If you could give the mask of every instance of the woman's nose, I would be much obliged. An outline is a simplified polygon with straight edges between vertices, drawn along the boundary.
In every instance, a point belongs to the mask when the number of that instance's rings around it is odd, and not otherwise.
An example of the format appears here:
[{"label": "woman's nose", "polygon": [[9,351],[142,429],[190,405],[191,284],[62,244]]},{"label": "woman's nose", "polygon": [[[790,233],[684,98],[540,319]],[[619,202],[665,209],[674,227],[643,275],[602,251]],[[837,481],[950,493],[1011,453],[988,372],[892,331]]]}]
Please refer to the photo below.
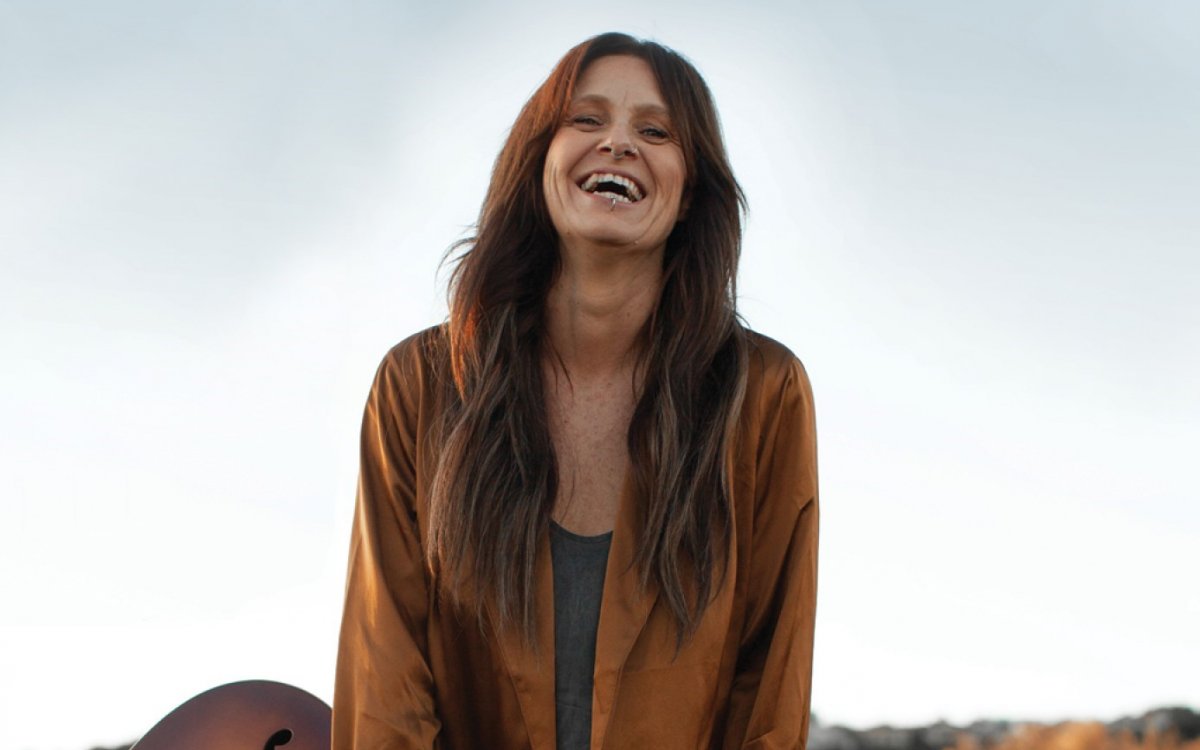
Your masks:
[{"label": "woman's nose", "polygon": [[606,151],[612,154],[614,160],[618,160],[627,156],[636,156],[638,152],[636,147],[633,143],[627,129],[619,128],[614,128],[610,135],[609,139],[602,145],[602,150]]}]

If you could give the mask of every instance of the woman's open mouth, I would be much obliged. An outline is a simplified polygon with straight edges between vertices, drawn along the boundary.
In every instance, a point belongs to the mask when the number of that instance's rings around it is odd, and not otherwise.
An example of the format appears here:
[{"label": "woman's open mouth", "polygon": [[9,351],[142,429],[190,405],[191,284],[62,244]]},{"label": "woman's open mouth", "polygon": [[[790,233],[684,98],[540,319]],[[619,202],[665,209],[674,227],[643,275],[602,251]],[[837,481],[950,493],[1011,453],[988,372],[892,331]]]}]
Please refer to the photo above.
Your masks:
[{"label": "woman's open mouth", "polygon": [[644,195],[642,188],[633,180],[625,176],[609,172],[595,172],[588,176],[579,186],[584,191],[608,200],[614,200],[621,203],[634,203],[641,200]]}]

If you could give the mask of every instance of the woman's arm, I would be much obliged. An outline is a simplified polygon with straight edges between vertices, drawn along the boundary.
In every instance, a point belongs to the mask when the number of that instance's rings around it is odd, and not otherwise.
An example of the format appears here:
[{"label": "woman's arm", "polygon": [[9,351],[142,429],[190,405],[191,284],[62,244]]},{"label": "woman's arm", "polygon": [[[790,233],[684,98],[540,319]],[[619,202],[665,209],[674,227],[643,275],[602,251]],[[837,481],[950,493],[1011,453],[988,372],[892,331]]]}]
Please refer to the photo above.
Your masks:
[{"label": "woman's arm", "polygon": [[723,748],[804,749],[808,733],[817,581],[818,511],[815,424],[811,387],[801,363],[792,356],[783,367],[777,399],[767,399],[763,412],[763,436],[756,477],[756,501],[746,619],[727,718]]},{"label": "woman's arm", "polygon": [[434,702],[434,686],[427,655],[428,582],[416,512],[417,431],[418,409],[426,368],[421,366],[421,336],[408,339],[390,352],[379,368],[367,402],[362,427],[360,473],[338,654],[333,711],[333,750],[359,750],[385,748],[432,748],[441,725]]}]

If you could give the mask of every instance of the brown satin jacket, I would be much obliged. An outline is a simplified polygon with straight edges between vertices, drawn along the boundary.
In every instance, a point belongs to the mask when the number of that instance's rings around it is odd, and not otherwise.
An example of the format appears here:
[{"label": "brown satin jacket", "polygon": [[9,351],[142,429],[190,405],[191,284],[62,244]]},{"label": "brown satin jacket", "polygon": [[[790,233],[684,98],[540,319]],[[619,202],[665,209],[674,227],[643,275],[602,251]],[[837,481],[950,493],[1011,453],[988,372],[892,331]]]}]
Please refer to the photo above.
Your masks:
[{"label": "brown satin jacket", "polygon": [[[694,633],[676,656],[675,619],[654,588],[640,594],[634,559],[638,504],[628,480],[620,501],[605,578],[596,647],[591,746],[604,749],[804,748],[808,729],[817,573],[818,502],[814,412],[810,386],[802,364],[780,343],[751,332],[748,383],[737,436],[729,457],[733,471],[734,528],[728,577]],[[553,582],[548,534],[543,535],[536,565],[537,652],[527,647],[517,633],[487,636],[477,623],[437,598],[423,554],[429,491],[439,449],[430,439],[444,391],[436,374],[448,372],[443,330],[433,327],[393,347],[380,366],[366,406],[362,432],[361,467],[338,656],[333,713],[333,750],[436,748],[447,750],[555,750]]]}]

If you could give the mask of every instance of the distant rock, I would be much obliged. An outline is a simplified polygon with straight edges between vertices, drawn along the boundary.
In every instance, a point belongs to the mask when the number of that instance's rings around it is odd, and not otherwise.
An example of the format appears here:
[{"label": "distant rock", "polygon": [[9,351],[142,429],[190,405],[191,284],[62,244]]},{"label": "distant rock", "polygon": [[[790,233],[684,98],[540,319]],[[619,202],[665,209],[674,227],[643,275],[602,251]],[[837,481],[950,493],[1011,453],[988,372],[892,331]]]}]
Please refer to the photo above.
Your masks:
[{"label": "distant rock", "polygon": [[1181,741],[1190,741],[1200,738],[1200,714],[1185,707],[1156,708],[1138,717],[1124,717],[1106,725],[1110,732],[1128,731],[1140,742],[1149,734],[1161,736],[1174,732]]},{"label": "distant rock", "polygon": [[[807,750],[945,750],[952,747],[961,750],[988,750],[1013,737],[1015,732],[1046,726],[1035,722],[1022,722],[1003,720],[978,720],[962,728],[942,721],[926,727],[900,728],[882,726],[861,730],[838,726],[826,726],[814,720],[810,729]],[[1200,714],[1184,706],[1154,709],[1136,717],[1125,717],[1103,725],[1109,734],[1115,736],[1127,732],[1140,744],[1150,737],[1164,738],[1171,735],[1180,742],[1189,742],[1200,738]]]}]

